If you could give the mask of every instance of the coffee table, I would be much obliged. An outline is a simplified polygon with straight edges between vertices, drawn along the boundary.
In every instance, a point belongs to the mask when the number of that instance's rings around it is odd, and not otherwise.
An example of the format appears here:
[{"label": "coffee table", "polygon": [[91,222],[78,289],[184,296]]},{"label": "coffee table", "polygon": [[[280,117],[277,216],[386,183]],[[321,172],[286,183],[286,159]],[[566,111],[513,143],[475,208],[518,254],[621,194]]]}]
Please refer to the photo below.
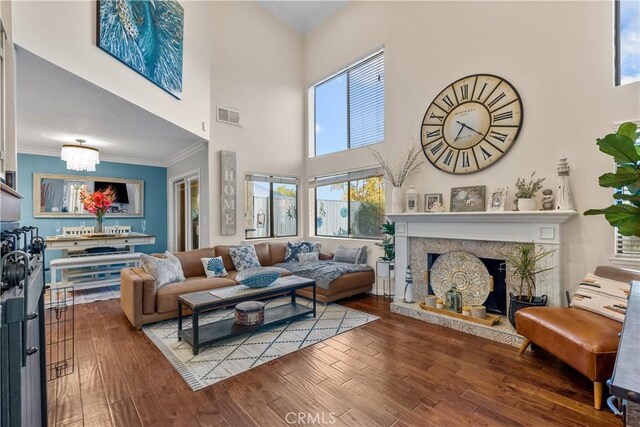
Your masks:
[{"label": "coffee table", "polygon": [[[262,288],[249,288],[244,285],[239,285],[217,289],[180,295],[177,300],[178,308],[178,341],[183,340],[192,346],[193,356],[197,355],[201,346],[219,341],[235,336],[256,331],[261,328],[296,319],[309,315],[316,316],[316,284],[314,280],[292,275],[277,279],[272,285]],[[256,325],[238,325],[233,317],[202,325],[199,324],[200,316],[202,312],[225,307],[234,306],[241,302],[262,299],[289,293],[291,298],[290,304],[265,309],[264,323]],[[307,307],[296,303],[296,290],[310,287],[313,289],[312,307]],[[188,329],[183,329],[183,318],[182,311],[185,306],[192,310],[192,327]]]}]

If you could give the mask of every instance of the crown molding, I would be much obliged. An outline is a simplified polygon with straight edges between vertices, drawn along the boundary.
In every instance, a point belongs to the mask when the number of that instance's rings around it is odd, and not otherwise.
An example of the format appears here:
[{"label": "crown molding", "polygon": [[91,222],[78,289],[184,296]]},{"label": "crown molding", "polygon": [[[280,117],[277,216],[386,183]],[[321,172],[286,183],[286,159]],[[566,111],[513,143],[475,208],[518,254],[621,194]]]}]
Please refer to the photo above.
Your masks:
[{"label": "crown molding", "polygon": [[171,156],[163,162],[162,161],[162,166],[168,167],[206,149],[206,145],[205,145],[203,140],[192,145],[186,148]]},{"label": "crown molding", "polygon": [[[128,164],[132,164],[148,166],[162,167],[166,167],[166,161],[154,161],[147,159],[106,155],[100,152],[100,161]],[[23,154],[27,154],[40,155],[60,158],[60,149],[48,148],[26,145],[18,145],[18,153]]]}]

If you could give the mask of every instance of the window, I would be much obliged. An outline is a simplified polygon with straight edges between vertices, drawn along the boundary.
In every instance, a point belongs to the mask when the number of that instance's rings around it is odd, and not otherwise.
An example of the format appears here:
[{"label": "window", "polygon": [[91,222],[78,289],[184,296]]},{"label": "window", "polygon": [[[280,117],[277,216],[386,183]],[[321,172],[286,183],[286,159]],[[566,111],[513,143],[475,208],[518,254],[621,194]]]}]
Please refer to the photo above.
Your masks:
[{"label": "window", "polygon": [[[617,258],[630,259],[636,260],[635,263],[640,259],[640,238],[633,236],[624,236],[618,233],[618,229],[614,227],[615,239],[615,255]],[[636,146],[640,146],[640,137],[636,141]],[[618,203],[629,203],[631,202],[619,200]],[[630,193],[624,188],[621,193]],[[636,124],[640,126],[640,122]]]},{"label": "window", "polygon": [[383,221],[384,213],[384,181],[378,168],[364,171],[326,177],[317,178],[311,181],[310,185],[315,187],[315,235],[320,236],[363,238],[381,238],[380,226]]},{"label": "window", "polygon": [[309,157],[313,157],[348,150],[384,141],[384,52],[380,51],[331,77],[310,87],[308,95],[309,133]]},{"label": "window", "polygon": [[298,179],[293,177],[274,176],[261,174],[247,174],[245,178],[246,189],[245,194],[245,235],[247,239],[297,236],[297,226],[298,211],[297,199]]},{"label": "window", "polygon": [[616,59],[616,85],[620,85],[640,81],[640,3],[636,0],[615,0],[615,33]]}]

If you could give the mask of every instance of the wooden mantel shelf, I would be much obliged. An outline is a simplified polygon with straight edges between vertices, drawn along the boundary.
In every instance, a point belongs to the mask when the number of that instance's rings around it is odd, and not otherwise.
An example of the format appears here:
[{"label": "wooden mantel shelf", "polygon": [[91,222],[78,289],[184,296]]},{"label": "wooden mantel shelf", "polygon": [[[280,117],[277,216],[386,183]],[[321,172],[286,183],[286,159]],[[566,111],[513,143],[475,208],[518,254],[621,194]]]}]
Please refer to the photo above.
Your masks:
[{"label": "wooden mantel shelf", "polygon": [[550,210],[548,211],[516,211],[494,212],[448,212],[426,213],[388,213],[384,214],[392,221],[411,223],[440,223],[444,222],[451,223],[493,223],[497,222],[504,223],[548,223],[561,224],[579,212],[572,210]]},{"label": "wooden mantel shelf", "polygon": [[22,199],[23,197],[22,195],[10,187],[5,184],[0,182],[0,190],[19,199]]},{"label": "wooden mantel shelf", "polygon": [[3,183],[0,183],[0,222],[4,222],[11,223],[20,221],[20,201],[23,197],[22,195]]}]

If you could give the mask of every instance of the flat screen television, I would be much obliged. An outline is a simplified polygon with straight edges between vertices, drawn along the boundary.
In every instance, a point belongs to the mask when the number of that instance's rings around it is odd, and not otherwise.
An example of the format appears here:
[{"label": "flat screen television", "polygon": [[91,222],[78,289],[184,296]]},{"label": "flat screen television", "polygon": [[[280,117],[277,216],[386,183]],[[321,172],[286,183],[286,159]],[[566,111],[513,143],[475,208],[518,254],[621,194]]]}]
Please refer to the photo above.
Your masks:
[{"label": "flat screen television", "polygon": [[128,204],[129,202],[128,194],[127,190],[126,183],[112,182],[108,182],[96,181],[94,188],[97,191],[103,191],[110,187],[115,191],[115,198],[114,203]]}]

